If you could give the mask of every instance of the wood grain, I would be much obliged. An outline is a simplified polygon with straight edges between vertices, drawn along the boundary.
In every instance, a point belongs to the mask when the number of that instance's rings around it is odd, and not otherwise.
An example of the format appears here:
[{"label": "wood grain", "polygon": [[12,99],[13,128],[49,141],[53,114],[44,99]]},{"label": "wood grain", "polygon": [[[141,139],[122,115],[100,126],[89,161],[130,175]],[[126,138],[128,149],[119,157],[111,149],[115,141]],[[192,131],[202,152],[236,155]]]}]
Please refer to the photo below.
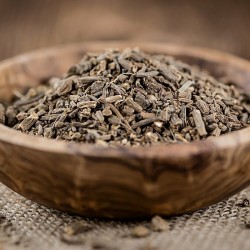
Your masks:
[{"label": "wood grain", "polygon": [[[245,129],[219,137],[200,142],[167,146],[162,145],[133,149],[128,148],[106,149],[88,145],[54,141],[43,138],[23,134],[1,125],[0,130],[0,180],[6,185],[20,194],[46,206],[91,217],[114,218],[134,218],[145,217],[155,214],[167,215],[178,214],[198,209],[214,203],[223,199],[242,189],[250,183],[250,128]],[[0,64],[0,99],[6,101],[10,100],[14,89],[22,90],[28,86],[36,85],[53,75],[60,75],[73,63],[77,62],[86,51],[101,50],[111,47],[117,47],[121,48],[138,45],[145,51],[172,55],[205,68],[216,76],[225,76],[229,77],[250,94],[250,63],[246,61],[224,53],[199,48],[183,47],[163,44],[113,43],[101,43],[76,44],[39,51],[14,58]]]}]

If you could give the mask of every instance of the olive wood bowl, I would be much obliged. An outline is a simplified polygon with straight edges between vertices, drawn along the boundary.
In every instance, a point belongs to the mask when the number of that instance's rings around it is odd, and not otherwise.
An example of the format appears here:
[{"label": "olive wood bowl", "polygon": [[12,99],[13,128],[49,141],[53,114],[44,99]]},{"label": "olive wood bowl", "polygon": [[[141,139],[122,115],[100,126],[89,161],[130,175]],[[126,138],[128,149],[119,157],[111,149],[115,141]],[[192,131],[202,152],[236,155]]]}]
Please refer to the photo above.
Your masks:
[{"label": "olive wood bowl", "polygon": [[[49,207],[90,217],[111,218],[137,218],[150,216],[155,214],[166,215],[180,214],[202,208],[226,198],[234,194],[245,187],[250,183],[250,127],[215,138],[188,144],[164,145],[136,148],[100,148],[93,145],[70,143],[33,136],[26,135],[0,124],[0,181],[16,192],[32,200]],[[35,86],[54,76],[61,76],[73,64],[79,61],[85,52],[102,50],[113,47],[120,48],[138,46],[144,51],[171,55],[193,65],[197,65],[206,70],[216,77],[227,77],[246,92],[250,94],[250,62],[244,60],[228,54],[207,49],[163,44],[126,42],[92,43],[94,42],[62,46],[41,50],[16,57],[0,63],[0,101],[9,101],[13,95],[14,90],[22,91],[29,86]]]}]

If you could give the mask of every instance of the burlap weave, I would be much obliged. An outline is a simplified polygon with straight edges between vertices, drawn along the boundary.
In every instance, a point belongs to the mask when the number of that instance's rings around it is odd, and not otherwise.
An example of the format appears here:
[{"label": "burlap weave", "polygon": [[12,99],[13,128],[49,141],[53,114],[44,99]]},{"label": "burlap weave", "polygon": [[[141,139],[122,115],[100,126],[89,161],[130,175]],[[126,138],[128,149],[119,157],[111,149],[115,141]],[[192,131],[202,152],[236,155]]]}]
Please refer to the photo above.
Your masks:
[{"label": "burlap weave", "polygon": [[179,249],[196,250],[204,249],[205,250],[217,249],[224,250],[231,249],[250,250],[250,229],[245,228],[244,223],[250,221],[249,213],[250,207],[241,207],[237,205],[244,197],[250,197],[250,188],[247,189],[225,201],[221,202],[206,209],[185,215],[168,218],[170,225],[170,231],[158,233],[156,232],[152,233],[147,237],[138,239],[130,237],[130,232],[132,227],[138,224],[149,225],[150,221],[130,222],[103,221],[84,219],[90,224],[93,229],[83,234],[83,243],[74,245],[70,245],[61,241],[61,235],[64,227],[72,222],[83,219],[79,217],[70,215],[46,208],[28,200],[18,195],[4,186],[0,184],[0,191],[1,195],[0,200],[0,237],[1,245],[0,249],[95,249],[122,249],[126,250],[141,249],[162,249],[175,250]]}]

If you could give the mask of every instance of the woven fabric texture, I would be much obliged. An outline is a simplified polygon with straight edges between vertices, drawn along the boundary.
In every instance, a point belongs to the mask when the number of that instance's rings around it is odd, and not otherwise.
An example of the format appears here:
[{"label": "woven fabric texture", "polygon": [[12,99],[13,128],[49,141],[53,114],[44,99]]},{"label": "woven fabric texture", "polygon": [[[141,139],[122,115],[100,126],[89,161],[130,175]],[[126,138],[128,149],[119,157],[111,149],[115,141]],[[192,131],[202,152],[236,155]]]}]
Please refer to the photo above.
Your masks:
[{"label": "woven fabric texture", "polygon": [[[0,249],[74,249],[122,249],[126,250],[143,249],[148,250],[159,249],[178,250],[176,249],[197,250],[203,249],[206,250],[226,250],[231,249],[250,250],[250,230],[245,226],[250,220],[249,212],[250,207],[242,207],[238,205],[245,198],[250,197],[250,187],[240,193],[226,200],[202,210],[180,216],[166,218],[170,225],[170,230],[162,232],[152,232],[149,236],[137,239],[131,237],[131,228],[137,225],[149,226],[151,220],[125,222],[92,220],[70,215],[46,208],[24,198],[2,185],[0,185]],[[86,221],[90,226],[91,230],[81,235],[82,242],[77,244],[70,244],[63,241],[61,236],[64,228],[74,222],[80,220]]]}]

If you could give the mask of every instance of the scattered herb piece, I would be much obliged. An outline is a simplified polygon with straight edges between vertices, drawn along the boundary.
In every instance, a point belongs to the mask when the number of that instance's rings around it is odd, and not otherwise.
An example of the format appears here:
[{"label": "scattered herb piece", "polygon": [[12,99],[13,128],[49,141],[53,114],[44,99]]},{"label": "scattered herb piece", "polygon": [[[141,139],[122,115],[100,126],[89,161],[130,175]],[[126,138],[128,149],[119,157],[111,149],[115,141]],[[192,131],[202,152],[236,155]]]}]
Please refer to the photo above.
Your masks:
[{"label": "scattered herb piece", "polygon": [[153,231],[157,231],[159,232],[164,231],[168,231],[169,229],[169,223],[161,217],[159,216],[154,216],[151,221],[151,228]]},{"label": "scattered herb piece", "polygon": [[150,230],[146,227],[141,225],[137,226],[136,225],[133,229],[132,227],[131,234],[132,236],[136,238],[141,238],[146,237],[150,234]]}]

